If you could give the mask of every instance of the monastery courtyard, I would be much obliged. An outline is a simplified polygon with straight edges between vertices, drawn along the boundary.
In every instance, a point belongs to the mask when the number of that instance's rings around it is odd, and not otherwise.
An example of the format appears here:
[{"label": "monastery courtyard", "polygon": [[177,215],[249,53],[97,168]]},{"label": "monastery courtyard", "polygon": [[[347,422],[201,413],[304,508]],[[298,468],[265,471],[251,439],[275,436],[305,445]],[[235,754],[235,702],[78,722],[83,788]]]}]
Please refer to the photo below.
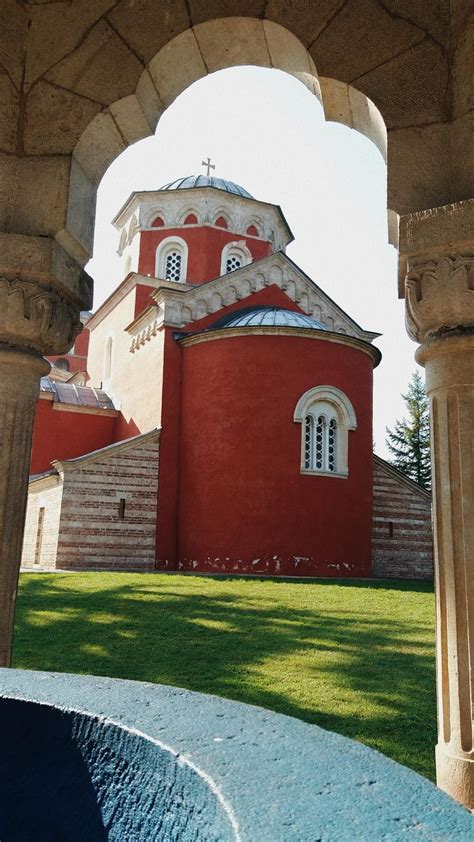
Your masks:
[{"label": "monastery courtyard", "polygon": [[287,580],[173,575],[172,574],[82,573],[24,573],[20,578],[13,667],[97,675],[172,685],[257,705],[298,718],[357,740],[434,780],[434,746],[436,734],[433,585],[427,581]]}]

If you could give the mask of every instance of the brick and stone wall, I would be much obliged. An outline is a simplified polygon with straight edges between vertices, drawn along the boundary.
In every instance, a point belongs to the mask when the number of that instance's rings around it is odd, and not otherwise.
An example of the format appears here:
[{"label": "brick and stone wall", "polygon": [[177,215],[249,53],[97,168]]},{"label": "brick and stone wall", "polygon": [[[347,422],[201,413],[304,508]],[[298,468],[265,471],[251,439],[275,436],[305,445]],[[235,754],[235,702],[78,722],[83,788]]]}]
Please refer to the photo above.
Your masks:
[{"label": "brick and stone wall", "polygon": [[158,481],[159,432],[155,432],[107,447],[97,453],[67,462],[56,463],[64,485],[57,556],[57,568],[153,570],[155,560],[156,506]]},{"label": "brick and stone wall", "polygon": [[57,474],[38,479],[30,484],[22,554],[22,567],[39,567],[43,569],[50,569],[56,567],[56,558],[63,487]]},{"label": "brick and stone wall", "polygon": [[374,577],[424,579],[433,577],[433,544],[431,514],[431,495],[382,459],[374,455],[373,506],[373,541],[372,548],[373,556],[372,573]]}]

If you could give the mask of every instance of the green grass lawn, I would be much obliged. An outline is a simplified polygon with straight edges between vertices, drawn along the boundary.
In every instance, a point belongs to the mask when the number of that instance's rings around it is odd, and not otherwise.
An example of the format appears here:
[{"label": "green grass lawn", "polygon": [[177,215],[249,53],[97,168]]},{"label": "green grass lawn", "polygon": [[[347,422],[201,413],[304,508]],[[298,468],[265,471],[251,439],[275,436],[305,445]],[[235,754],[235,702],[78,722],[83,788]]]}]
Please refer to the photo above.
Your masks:
[{"label": "green grass lawn", "polygon": [[399,582],[324,581],[310,582],[102,573],[23,574],[20,581],[13,667],[95,674],[170,684],[261,705],[354,738],[433,779],[434,773],[434,748],[436,733],[434,660],[434,598],[430,584]]}]

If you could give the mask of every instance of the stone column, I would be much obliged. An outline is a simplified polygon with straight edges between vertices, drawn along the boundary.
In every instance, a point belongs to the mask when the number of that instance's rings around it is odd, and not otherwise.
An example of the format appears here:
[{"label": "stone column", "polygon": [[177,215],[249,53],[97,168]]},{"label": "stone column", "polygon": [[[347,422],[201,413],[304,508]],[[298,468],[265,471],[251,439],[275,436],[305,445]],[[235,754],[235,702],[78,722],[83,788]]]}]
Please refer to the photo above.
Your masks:
[{"label": "stone column", "polygon": [[85,273],[66,256],[57,244],[47,238],[35,238],[0,235],[0,610],[0,666],[10,666],[16,594],[21,554],[27,494],[30,452],[35,406],[39,388],[40,377],[48,372],[50,367],[41,355],[64,353],[72,344],[81,327],[79,319],[80,311],[91,305],[91,283]]},{"label": "stone column", "polygon": [[474,440],[474,200],[403,217],[400,222],[401,271],[405,279],[406,314],[408,333],[420,346],[416,354],[417,361],[425,367],[427,390],[430,399],[435,553],[437,649],[438,742],[436,749],[437,782],[440,787],[469,808],[474,808],[474,464],[473,456]]}]

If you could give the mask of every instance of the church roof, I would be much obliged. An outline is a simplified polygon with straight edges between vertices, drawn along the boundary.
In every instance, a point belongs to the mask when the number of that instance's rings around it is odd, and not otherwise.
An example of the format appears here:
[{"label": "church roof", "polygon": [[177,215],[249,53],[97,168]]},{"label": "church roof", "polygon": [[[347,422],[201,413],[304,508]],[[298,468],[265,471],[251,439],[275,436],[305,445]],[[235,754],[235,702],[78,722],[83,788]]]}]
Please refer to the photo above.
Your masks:
[{"label": "church roof", "polygon": [[186,189],[206,187],[210,187],[247,198],[253,199],[254,198],[249,192],[239,185],[231,181],[213,176],[197,175],[192,175],[186,177],[177,179],[169,183],[162,186],[159,190],[169,190]]},{"label": "church roof", "polygon": [[112,400],[103,390],[85,386],[79,386],[74,384],[55,381],[46,376],[41,378],[41,382],[40,391],[52,394],[53,401],[73,405],[84,406],[97,409],[115,410]]},{"label": "church roof", "polygon": [[317,330],[328,330],[327,326],[307,315],[280,307],[254,306],[229,313],[219,319],[210,326],[207,330],[229,329],[244,327],[267,326],[276,326]]}]

